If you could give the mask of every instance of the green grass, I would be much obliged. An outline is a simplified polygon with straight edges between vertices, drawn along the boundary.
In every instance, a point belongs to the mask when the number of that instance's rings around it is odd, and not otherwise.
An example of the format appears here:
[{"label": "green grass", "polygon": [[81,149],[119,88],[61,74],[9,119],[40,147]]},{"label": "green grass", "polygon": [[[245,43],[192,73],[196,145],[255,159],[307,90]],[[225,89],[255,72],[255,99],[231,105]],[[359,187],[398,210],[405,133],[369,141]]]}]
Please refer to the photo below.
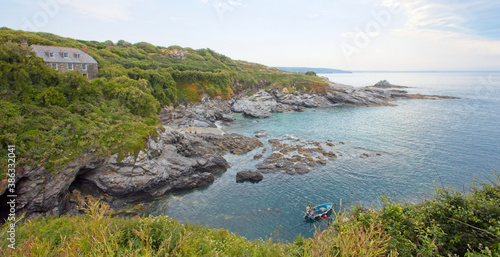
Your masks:
[{"label": "green grass", "polygon": [[[318,229],[312,238],[305,238],[299,235],[291,242],[285,242],[272,238],[252,241],[223,229],[216,229],[188,223],[183,224],[164,215],[156,217],[113,217],[107,205],[88,197],[80,201],[86,214],[78,216],[40,217],[18,223],[17,228],[17,249],[8,249],[6,240],[0,241],[1,251],[5,256],[308,256],[479,256],[500,256],[500,176],[495,172],[496,179],[490,183],[474,182],[469,193],[462,193],[450,188],[438,188],[432,199],[420,204],[396,203],[386,199],[383,207],[379,211],[355,206],[351,212],[335,212],[336,222],[322,230]],[[3,236],[9,225],[7,222],[0,230]]]}]

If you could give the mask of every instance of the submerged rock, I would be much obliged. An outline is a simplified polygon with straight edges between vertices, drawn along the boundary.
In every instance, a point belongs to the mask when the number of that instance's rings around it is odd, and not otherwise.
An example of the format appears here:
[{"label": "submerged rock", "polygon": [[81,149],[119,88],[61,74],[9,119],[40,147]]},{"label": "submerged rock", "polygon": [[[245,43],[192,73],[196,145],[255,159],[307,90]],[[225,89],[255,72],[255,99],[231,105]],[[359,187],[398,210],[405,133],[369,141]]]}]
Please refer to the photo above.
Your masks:
[{"label": "submerged rock", "polygon": [[282,172],[291,175],[300,175],[310,172],[311,168],[320,165],[325,165],[329,162],[337,158],[337,155],[331,151],[332,149],[331,144],[327,145],[330,141],[326,143],[317,141],[307,141],[289,136],[286,136],[281,139],[269,139],[268,141],[271,145],[274,152],[260,163],[256,165],[258,170],[263,173],[269,173]]}]

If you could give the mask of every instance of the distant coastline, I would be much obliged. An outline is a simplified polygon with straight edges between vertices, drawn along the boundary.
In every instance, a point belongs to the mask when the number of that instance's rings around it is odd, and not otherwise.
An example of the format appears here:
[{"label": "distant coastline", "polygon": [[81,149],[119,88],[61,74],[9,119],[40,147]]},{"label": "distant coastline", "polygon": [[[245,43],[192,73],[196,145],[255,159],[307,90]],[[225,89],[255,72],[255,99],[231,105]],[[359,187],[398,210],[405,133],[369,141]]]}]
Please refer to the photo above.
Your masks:
[{"label": "distant coastline", "polygon": [[352,71],[349,73],[500,73],[500,71],[360,71],[354,70],[356,71]]},{"label": "distant coastline", "polygon": [[318,73],[352,73],[351,71],[347,71],[338,69],[324,68],[319,68],[301,67],[273,67],[284,71],[290,72],[303,73],[310,71],[312,71]]}]

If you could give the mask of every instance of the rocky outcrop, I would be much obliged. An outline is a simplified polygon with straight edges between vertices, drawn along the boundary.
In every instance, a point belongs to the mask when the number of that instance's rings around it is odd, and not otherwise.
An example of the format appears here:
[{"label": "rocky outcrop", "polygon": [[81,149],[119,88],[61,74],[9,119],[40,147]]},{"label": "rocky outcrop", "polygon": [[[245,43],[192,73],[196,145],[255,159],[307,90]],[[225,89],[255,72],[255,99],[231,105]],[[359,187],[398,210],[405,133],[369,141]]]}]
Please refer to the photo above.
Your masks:
[{"label": "rocky outcrop", "polygon": [[147,147],[136,155],[130,155],[120,160],[118,153],[107,158],[98,157],[91,153],[75,160],[59,171],[52,173],[43,167],[26,167],[17,171],[17,209],[25,211],[30,215],[45,213],[56,215],[62,214],[65,209],[69,196],[69,189],[73,183],[98,189],[103,193],[112,197],[137,199],[161,195],[173,191],[190,189],[199,187],[212,183],[215,179],[214,175],[225,171],[228,167],[228,162],[222,157],[226,152],[241,153],[246,153],[262,145],[257,139],[234,134],[220,136],[202,137],[168,127],[159,133],[157,137],[152,137],[148,140]]},{"label": "rocky outcrop", "polygon": [[386,80],[382,80],[378,82],[374,85],[371,87],[380,88],[407,88],[409,87],[403,86],[394,85],[390,83]]},{"label": "rocky outcrop", "polygon": [[95,185],[104,192],[113,196],[124,196],[132,194],[142,194],[150,196],[158,196],[167,192],[190,189],[203,186],[214,181],[214,175],[225,171],[228,167],[228,162],[221,156],[227,152],[238,154],[246,153],[263,145],[257,139],[235,134],[219,136],[207,136],[203,138],[189,133],[185,133],[171,128],[166,128],[166,131],[161,133],[158,138],[150,138],[146,152],[142,151],[136,158],[132,156],[120,161],[117,160],[117,155],[112,156],[105,164],[82,175],[81,179],[86,180]]},{"label": "rocky outcrop", "polygon": [[225,171],[228,165],[226,160],[217,154],[217,148],[203,140],[188,133],[181,133],[175,130],[167,128],[159,137],[150,139],[146,150],[139,153],[137,157],[130,156],[119,162],[117,154],[113,155],[104,164],[81,175],[80,179],[85,180],[96,186],[105,193],[114,196],[125,196],[133,194],[140,194],[150,196],[158,196],[170,191],[190,189],[203,186],[214,181],[214,174]]},{"label": "rocky outcrop", "polygon": [[238,134],[226,134],[222,136],[208,136],[204,139],[212,144],[212,145],[217,147],[218,151],[227,152],[234,154],[242,154],[247,153],[256,148],[265,146],[256,138],[252,138],[248,137]]},{"label": "rocky outcrop", "polygon": [[177,128],[200,127],[216,127],[215,122],[218,121],[234,121],[228,100],[212,99],[205,95],[204,95],[199,103],[187,103],[185,102],[180,104],[175,108],[168,106],[164,108],[160,111],[159,118],[162,124]]},{"label": "rocky outcrop", "polygon": [[52,172],[43,167],[24,167],[17,170],[16,175],[17,181],[16,186],[17,192],[16,205],[16,209],[25,211],[30,215],[44,214],[55,215],[62,215],[69,195],[68,189],[73,182],[80,171],[94,168],[102,163],[102,159],[96,158],[95,154],[90,153],[73,161],[64,168],[56,172]]},{"label": "rocky outcrop", "polygon": [[336,83],[328,82],[329,84],[322,93],[314,91],[304,92],[284,93],[276,88],[265,90],[261,90],[249,97],[242,97],[235,100],[231,107],[232,112],[243,113],[244,116],[258,118],[264,118],[271,117],[274,112],[302,111],[306,108],[317,107],[325,107],[335,105],[370,106],[381,106],[385,105],[390,106],[392,101],[409,97],[405,91],[386,90],[388,91],[372,88],[357,88],[350,86]]},{"label": "rocky outcrop", "polygon": [[294,106],[295,108],[299,108],[304,109],[302,108],[322,107],[331,106],[332,104],[325,96],[319,93],[315,92],[308,93],[302,92],[298,92],[287,94],[281,92],[283,91],[273,90],[271,91],[277,102],[285,105]]},{"label": "rocky outcrop", "polygon": [[390,95],[390,93],[382,90],[370,88],[357,88],[350,86],[330,82],[330,86],[326,90],[326,97],[332,104],[339,105],[366,106],[376,106],[393,105],[388,102],[397,100],[397,98]]},{"label": "rocky outcrop", "polygon": [[401,90],[384,90],[376,88],[407,88],[403,86],[392,85],[385,80],[378,82],[374,87],[354,88],[356,87],[325,81],[329,84],[323,88],[324,92],[311,91],[307,92],[284,93],[284,90],[280,90],[276,88],[265,90],[261,90],[248,97],[242,97],[235,100],[231,107],[232,112],[244,113],[242,114],[247,117],[264,118],[271,117],[274,112],[301,111],[305,108],[316,107],[324,107],[336,105],[363,106],[394,106],[391,102],[403,99],[424,99],[447,98],[454,98],[448,97],[417,95],[408,94],[408,92]]},{"label": "rocky outcrop", "polygon": [[275,88],[270,90],[260,90],[255,94],[249,97],[243,97],[236,100],[231,106],[231,110],[238,113],[243,113],[244,116],[258,118],[264,118],[271,117],[273,112],[276,112],[303,111],[303,106],[299,105],[295,105],[282,102],[280,102],[280,98],[276,95],[285,95],[280,93]]},{"label": "rocky outcrop", "polygon": [[242,172],[238,172],[236,176],[236,181],[239,182],[243,182],[247,181],[254,182],[258,182],[263,180],[263,176],[261,173],[252,171],[240,171]]},{"label": "rocky outcrop", "polygon": [[317,141],[303,140],[291,137],[287,137],[279,139],[269,139],[268,141],[272,146],[273,153],[256,166],[259,171],[263,173],[269,173],[282,172],[291,175],[298,175],[310,172],[311,168],[320,165],[326,165],[328,161],[336,160],[337,156],[333,151],[335,144],[331,141],[321,142]]}]

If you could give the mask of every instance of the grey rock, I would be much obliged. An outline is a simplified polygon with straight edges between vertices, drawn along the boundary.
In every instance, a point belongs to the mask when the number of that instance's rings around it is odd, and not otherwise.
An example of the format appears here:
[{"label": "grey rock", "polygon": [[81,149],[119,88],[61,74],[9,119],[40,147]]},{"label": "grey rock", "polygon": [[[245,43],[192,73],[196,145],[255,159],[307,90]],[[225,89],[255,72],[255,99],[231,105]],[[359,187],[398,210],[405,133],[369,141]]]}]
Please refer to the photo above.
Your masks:
[{"label": "grey rock", "polygon": [[390,83],[386,80],[382,80],[378,82],[372,87],[381,88],[409,88],[405,86],[402,86],[394,85]]},{"label": "grey rock", "polygon": [[[69,204],[70,188],[73,184],[86,185],[116,199],[137,199],[160,195],[173,191],[190,189],[207,185],[214,181],[214,175],[225,171],[228,167],[228,163],[222,156],[228,152],[245,153],[263,145],[257,139],[234,134],[219,136],[215,136],[205,139],[166,126],[165,131],[159,131],[158,136],[150,138],[147,143],[147,147],[136,156],[131,155],[119,160],[118,153],[106,158],[98,157],[92,153],[87,154],[73,161],[58,171],[52,173],[43,167],[28,167],[20,168],[17,173],[17,211],[27,211],[28,216],[43,214],[59,215],[63,214]],[[0,192],[5,192],[5,188],[0,188]]]},{"label": "grey rock", "polygon": [[71,185],[80,171],[95,167],[100,165],[101,161],[92,154],[88,154],[71,162],[65,168],[55,172],[51,172],[43,167],[27,167],[21,168],[17,174],[17,179],[16,190],[17,188],[16,209],[19,211],[26,211],[30,217],[39,214],[62,215],[69,196],[68,190]]},{"label": "grey rock", "polygon": [[264,156],[261,154],[257,154],[255,155],[254,155],[253,159],[256,160],[260,159]]},{"label": "grey rock", "polygon": [[258,182],[263,180],[263,176],[262,174],[258,172],[248,171],[240,171],[242,172],[238,172],[236,176],[236,181],[239,182],[249,181],[252,182]]},{"label": "grey rock", "polygon": [[233,121],[232,113],[230,108],[229,101],[217,99],[211,99],[207,96],[203,96],[201,101],[197,103],[182,103],[175,108],[168,106],[164,107],[160,112],[159,117],[160,122],[164,125],[170,125],[172,127],[176,127],[186,128],[191,126],[200,127],[217,127],[214,123],[218,120],[223,121]]}]

